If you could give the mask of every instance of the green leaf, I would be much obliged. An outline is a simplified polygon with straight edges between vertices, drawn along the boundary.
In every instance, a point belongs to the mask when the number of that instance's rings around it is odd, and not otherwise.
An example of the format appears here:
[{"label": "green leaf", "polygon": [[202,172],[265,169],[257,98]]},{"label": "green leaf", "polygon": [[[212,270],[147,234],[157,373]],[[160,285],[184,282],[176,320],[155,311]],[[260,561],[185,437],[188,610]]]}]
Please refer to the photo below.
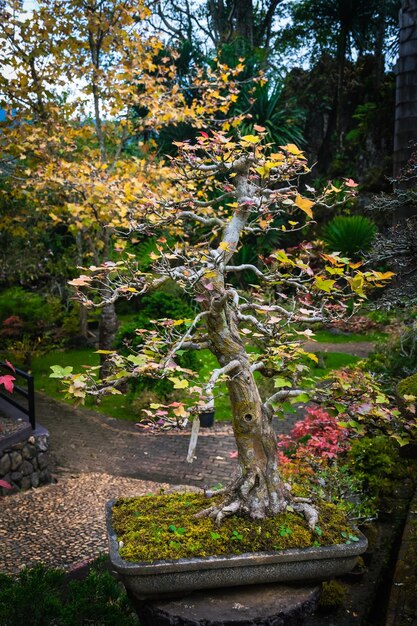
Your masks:
[{"label": "green leaf", "polygon": [[52,367],[51,365],[52,372],[49,376],[49,378],[63,378],[72,374],[73,370],[73,367],[69,366],[63,367],[59,365],[53,365]]},{"label": "green leaf", "polygon": [[275,388],[290,387],[292,386],[290,381],[284,378],[280,377],[277,377],[274,382],[274,386]]},{"label": "green leaf", "polygon": [[305,403],[309,401],[310,399],[309,395],[306,393],[302,393],[297,396],[293,398],[290,400],[291,404],[301,403]]},{"label": "green leaf", "polygon": [[127,358],[127,360],[137,366],[142,366],[146,364],[146,357],[143,355],[129,355]]}]

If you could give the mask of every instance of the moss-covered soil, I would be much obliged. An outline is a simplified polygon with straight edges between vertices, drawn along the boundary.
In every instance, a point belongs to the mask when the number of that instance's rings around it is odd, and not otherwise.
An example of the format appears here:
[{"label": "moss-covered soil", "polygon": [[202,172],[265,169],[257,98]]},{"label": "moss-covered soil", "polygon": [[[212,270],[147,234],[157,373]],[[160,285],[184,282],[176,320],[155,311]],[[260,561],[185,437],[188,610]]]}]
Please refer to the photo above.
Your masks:
[{"label": "moss-covered soil", "polygon": [[224,520],[220,526],[216,526],[213,520],[205,518],[196,518],[195,514],[213,503],[214,498],[208,502],[204,495],[191,493],[168,495],[153,495],[118,500],[113,509],[113,526],[121,546],[120,553],[121,557],[129,561],[138,562],[153,562],[159,560],[174,560],[182,558],[201,557],[220,555],[234,555],[255,552],[338,544],[357,540],[344,514],[331,503],[319,503],[319,523],[314,532],[310,530],[305,520],[290,510],[277,516],[263,520],[250,520],[244,517],[234,516]]}]

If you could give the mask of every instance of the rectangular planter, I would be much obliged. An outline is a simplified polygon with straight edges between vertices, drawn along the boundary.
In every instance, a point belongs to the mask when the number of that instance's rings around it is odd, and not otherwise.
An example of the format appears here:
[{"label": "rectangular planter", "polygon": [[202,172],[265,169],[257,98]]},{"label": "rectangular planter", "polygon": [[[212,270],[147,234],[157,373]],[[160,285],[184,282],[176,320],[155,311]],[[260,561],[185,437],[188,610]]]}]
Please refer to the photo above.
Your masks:
[{"label": "rectangular planter", "polygon": [[128,562],[120,557],[117,537],[112,525],[112,508],[115,501],[107,503],[106,512],[110,557],[113,568],[119,575],[129,593],[139,600],[176,595],[196,590],[273,582],[299,582],[324,580],[347,573],[354,567],[357,556],[366,551],[367,539],[361,532],[355,531],[360,541],[349,544],[340,544],[331,546],[284,550],[279,552],[269,552],[199,558],[179,559],[175,561],[159,561],[152,563],[142,563]]}]

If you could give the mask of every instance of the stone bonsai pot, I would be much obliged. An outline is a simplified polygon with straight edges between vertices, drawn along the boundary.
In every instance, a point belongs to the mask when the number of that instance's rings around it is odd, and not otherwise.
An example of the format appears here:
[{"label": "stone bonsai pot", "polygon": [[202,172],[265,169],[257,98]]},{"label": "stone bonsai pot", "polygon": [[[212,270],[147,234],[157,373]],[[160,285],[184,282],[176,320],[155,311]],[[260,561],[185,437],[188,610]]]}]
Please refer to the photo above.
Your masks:
[{"label": "stone bonsai pot", "polygon": [[361,532],[355,531],[360,540],[350,544],[340,544],[331,546],[284,550],[275,552],[253,553],[249,554],[200,558],[179,559],[175,561],[159,561],[152,563],[141,563],[129,562],[120,557],[118,542],[112,523],[112,510],[115,500],[111,500],[106,506],[106,516],[111,564],[125,586],[130,596],[139,601],[184,594],[199,589],[226,587],[273,582],[290,582],[319,581],[348,573],[355,565],[357,557],[367,549],[367,539]]}]

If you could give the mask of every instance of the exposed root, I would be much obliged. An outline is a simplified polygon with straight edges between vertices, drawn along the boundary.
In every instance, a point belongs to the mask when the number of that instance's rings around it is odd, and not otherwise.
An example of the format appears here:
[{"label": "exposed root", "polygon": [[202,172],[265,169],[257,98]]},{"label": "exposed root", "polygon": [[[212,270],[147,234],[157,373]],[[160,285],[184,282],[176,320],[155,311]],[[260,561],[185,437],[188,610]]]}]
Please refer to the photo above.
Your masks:
[{"label": "exposed root", "polygon": [[317,525],[318,521],[318,512],[311,504],[304,502],[299,503],[294,501],[292,504],[294,510],[301,514],[305,517],[310,529],[313,531]]},{"label": "exposed root", "polygon": [[[285,511],[288,506],[292,507],[294,511],[304,516],[311,530],[315,530],[318,520],[318,513],[308,499],[293,497],[288,489],[280,484],[278,488],[272,489],[257,471],[249,473],[245,478],[241,477],[229,487],[221,490],[223,496],[222,501],[203,510],[196,514],[196,518],[208,517],[214,520],[218,526],[225,518],[240,513],[254,519],[263,519],[268,516],[275,515]],[[216,495],[220,492],[206,492],[206,496]]]}]

